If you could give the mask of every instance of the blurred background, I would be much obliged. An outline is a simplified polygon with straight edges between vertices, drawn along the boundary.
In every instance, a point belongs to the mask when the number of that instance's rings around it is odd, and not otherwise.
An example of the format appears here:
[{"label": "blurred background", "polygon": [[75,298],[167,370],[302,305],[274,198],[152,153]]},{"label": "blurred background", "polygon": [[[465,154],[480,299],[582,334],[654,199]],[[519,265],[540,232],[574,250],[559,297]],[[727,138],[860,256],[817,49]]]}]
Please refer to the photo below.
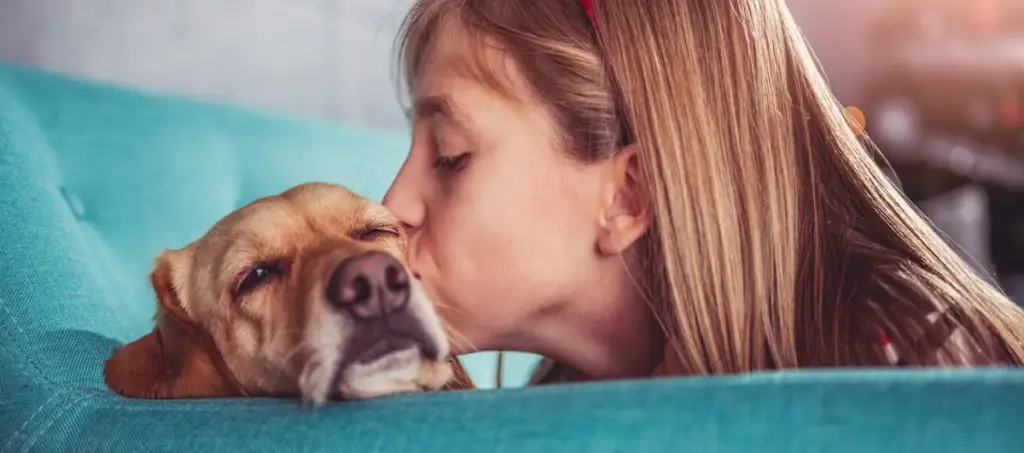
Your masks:
[{"label": "blurred background", "polygon": [[[788,0],[788,4],[806,34],[841,102],[865,112],[867,131],[891,163],[906,193],[980,270],[998,282],[1017,302],[1024,302],[1024,0]],[[353,123],[405,133],[407,126],[399,101],[391,44],[411,0],[0,0],[0,60],[147,89]],[[523,353],[506,357],[505,384],[521,385],[536,358]],[[476,381],[484,386],[494,380],[494,354],[478,354],[465,360]]]}]

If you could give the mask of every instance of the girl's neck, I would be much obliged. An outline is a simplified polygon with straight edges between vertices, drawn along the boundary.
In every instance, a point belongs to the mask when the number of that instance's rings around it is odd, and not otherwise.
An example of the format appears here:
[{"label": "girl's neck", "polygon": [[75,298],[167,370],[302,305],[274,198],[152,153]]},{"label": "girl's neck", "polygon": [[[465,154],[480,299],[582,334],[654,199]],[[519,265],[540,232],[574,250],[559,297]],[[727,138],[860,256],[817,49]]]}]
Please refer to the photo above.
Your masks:
[{"label": "girl's neck", "polygon": [[529,329],[532,334],[524,349],[552,359],[574,370],[566,377],[572,380],[599,380],[647,377],[661,362],[665,346],[665,340],[661,325],[654,316],[652,308],[643,298],[620,262],[618,275],[594,285],[574,303],[565,304],[560,312],[548,314]]}]

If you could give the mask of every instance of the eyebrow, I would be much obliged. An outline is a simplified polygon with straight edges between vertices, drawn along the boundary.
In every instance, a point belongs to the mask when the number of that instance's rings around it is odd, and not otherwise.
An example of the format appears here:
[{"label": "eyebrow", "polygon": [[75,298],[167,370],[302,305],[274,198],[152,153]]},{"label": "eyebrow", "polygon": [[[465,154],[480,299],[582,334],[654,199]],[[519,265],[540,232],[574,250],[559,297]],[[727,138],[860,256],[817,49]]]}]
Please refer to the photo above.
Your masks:
[{"label": "eyebrow", "polygon": [[472,131],[470,118],[464,108],[447,95],[440,94],[422,97],[416,100],[412,113],[414,118],[428,118],[436,115],[440,115],[448,122],[467,131]]}]

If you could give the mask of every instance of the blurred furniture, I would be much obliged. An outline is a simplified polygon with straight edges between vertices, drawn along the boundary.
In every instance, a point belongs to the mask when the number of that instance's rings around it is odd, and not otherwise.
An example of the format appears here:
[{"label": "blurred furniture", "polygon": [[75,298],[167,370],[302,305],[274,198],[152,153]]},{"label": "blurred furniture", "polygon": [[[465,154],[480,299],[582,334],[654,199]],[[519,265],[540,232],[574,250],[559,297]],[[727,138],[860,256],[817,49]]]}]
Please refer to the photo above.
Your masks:
[{"label": "blurred furniture", "polygon": [[[875,40],[880,68],[869,83],[869,100],[865,106],[869,134],[894,165],[907,193],[987,274],[993,276],[1011,296],[1024,301],[1024,290],[1016,282],[1024,278],[1024,218],[1019,213],[1024,211],[1024,4],[1018,0],[981,0],[966,2],[955,0],[903,0],[879,12]],[[969,193],[979,202],[969,202],[954,193]],[[963,209],[963,203],[974,203],[977,209]]]},{"label": "blurred furniture", "polygon": [[1024,39],[1007,39],[980,43],[964,41],[907,43],[891,51],[884,69],[873,82],[867,110],[869,133],[893,161],[917,161],[972,180],[1013,190],[1024,190]]},{"label": "blurred furniture", "polygon": [[668,379],[533,388],[411,395],[308,409],[289,399],[133,400],[109,392],[102,379],[102,363],[116,347],[151,330],[154,300],[145,278],[159,249],[183,246],[224,214],[253,199],[307,180],[335,181],[379,199],[404,157],[406,138],[335,124],[279,116],[101,85],[18,67],[0,65],[0,452],[326,451],[339,452],[705,452],[1018,452],[1024,441],[1016,413],[1024,404],[1024,372],[1005,370],[949,371],[811,371],[714,378]]}]

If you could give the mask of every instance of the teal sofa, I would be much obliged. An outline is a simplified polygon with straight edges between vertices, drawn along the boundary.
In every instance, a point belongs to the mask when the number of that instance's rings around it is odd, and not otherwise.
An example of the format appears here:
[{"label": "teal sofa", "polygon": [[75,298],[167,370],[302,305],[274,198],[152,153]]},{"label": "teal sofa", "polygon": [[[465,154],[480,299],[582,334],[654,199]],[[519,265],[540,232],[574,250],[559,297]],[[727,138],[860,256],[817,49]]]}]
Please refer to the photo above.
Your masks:
[{"label": "teal sofa", "polygon": [[887,371],[765,373],[741,377],[676,379],[411,395],[309,409],[285,398],[158,401],[125,399],[104,386],[100,366],[114,348],[149,331],[155,303],[145,276],[158,249],[181,246],[206,230],[216,219],[250,200],[308,180],[337,181],[378,200],[401,163],[407,142],[402,136],[307,119],[292,118],[98,84],[16,66],[0,65],[0,452],[321,451],[346,452],[802,452],[950,452],[983,453],[1024,451],[1021,410],[1024,406],[1024,374],[1015,371],[931,372]]}]

